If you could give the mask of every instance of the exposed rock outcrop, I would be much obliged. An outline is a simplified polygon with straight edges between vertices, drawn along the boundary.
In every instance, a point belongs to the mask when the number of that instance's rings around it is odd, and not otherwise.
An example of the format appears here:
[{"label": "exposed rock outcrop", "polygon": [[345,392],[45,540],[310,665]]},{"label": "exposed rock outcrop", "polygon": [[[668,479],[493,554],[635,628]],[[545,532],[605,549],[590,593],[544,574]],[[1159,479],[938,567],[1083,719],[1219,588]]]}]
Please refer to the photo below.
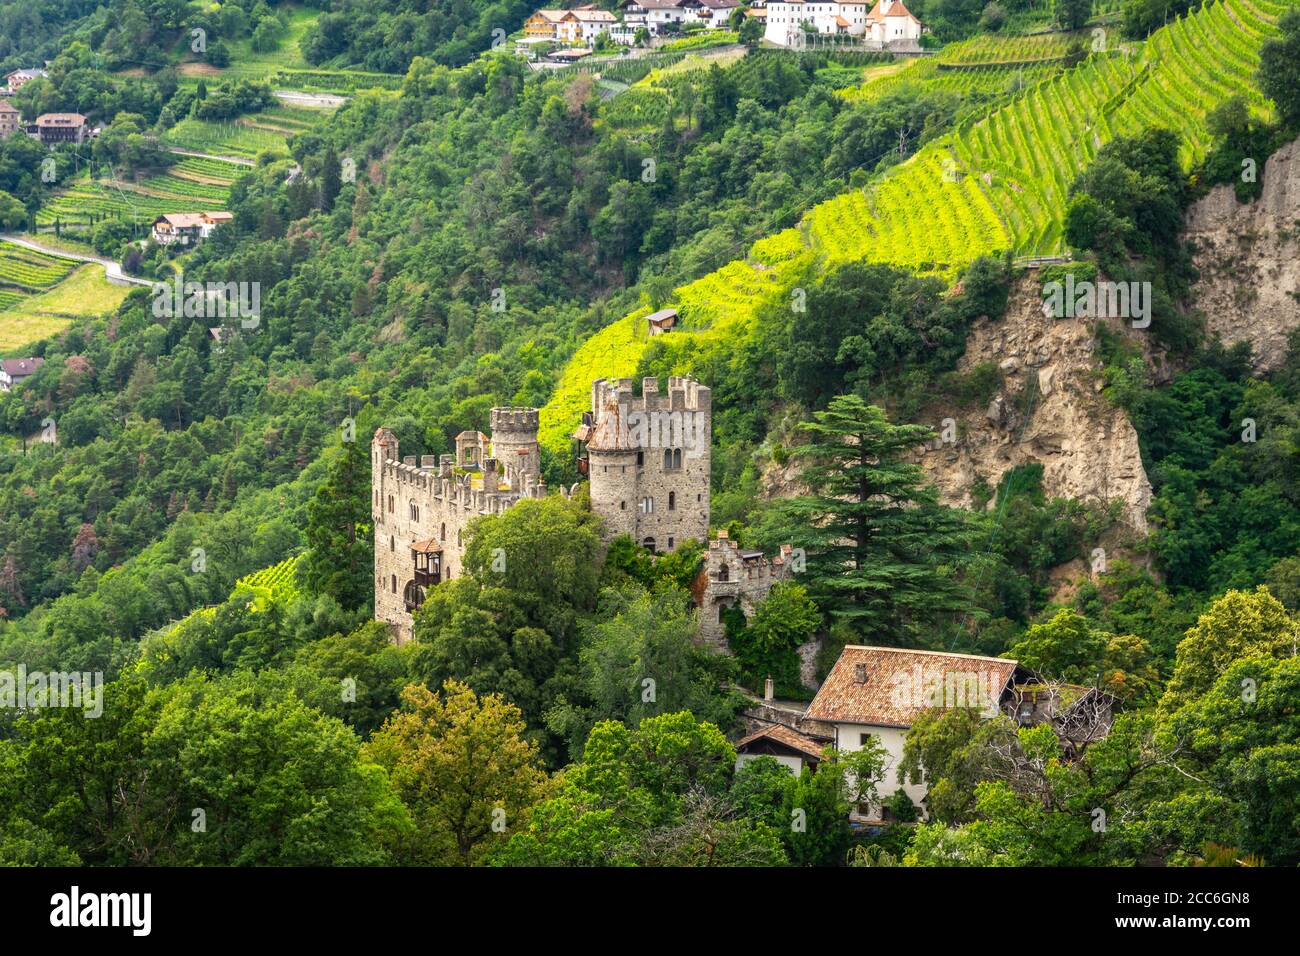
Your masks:
[{"label": "exposed rock outcrop", "polygon": [[1196,305],[1206,316],[1207,330],[1228,345],[1247,340],[1252,346],[1256,370],[1264,373],[1278,366],[1285,355],[1288,332],[1300,325],[1300,142],[1293,142],[1275,152],[1263,166],[1263,195],[1249,204],[1238,203],[1231,185],[1218,186],[1190,207],[1186,220],[1186,239],[1194,246],[1194,262],[1202,275],[1193,289]]},{"label": "exposed rock outcrop", "polygon": [[[985,409],[948,414],[939,406],[931,407],[932,425],[942,436],[917,455],[948,503],[973,507],[972,489],[980,481],[994,490],[1007,469],[1034,461],[1043,465],[1043,488],[1048,497],[1065,497],[1098,503],[1117,498],[1123,500],[1123,519],[1135,531],[1144,532],[1152,490],[1141,461],[1137,435],[1125,412],[1102,397],[1092,319],[1053,319],[1044,314],[1038,273],[1031,271],[1016,281],[1005,318],[980,320],[972,327],[960,368],[964,371],[988,362],[998,366],[1003,385]],[[1116,318],[1107,325],[1147,349],[1147,337],[1128,328]],[[951,418],[957,430],[947,429],[950,441],[943,441],[943,418]]]}]

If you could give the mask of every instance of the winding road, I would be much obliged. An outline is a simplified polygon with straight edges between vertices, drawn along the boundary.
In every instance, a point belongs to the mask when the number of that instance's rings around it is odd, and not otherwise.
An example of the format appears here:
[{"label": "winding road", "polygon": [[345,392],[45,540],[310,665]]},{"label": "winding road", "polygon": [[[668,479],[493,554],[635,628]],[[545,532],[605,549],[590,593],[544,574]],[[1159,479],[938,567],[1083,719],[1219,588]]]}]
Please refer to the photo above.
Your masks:
[{"label": "winding road", "polygon": [[100,264],[105,268],[106,279],[111,283],[117,285],[134,285],[151,287],[155,284],[150,280],[127,275],[122,269],[120,263],[104,258],[71,252],[43,245],[33,240],[7,235],[0,235],[0,241],[20,246],[30,250],[53,256],[80,262]]}]

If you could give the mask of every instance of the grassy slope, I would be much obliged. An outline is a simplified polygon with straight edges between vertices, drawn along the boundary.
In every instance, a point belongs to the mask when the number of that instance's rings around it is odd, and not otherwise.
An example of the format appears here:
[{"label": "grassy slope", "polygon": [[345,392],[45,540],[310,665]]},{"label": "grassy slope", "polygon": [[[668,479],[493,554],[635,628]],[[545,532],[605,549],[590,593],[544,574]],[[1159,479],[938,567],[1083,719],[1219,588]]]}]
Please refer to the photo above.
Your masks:
[{"label": "grassy slope", "polygon": [[131,289],[107,283],[102,265],[86,264],[73,271],[69,277],[46,292],[26,298],[0,313],[0,351],[9,352],[57,333],[79,318],[101,315],[113,310],[124,300]]},{"label": "grassy slope", "polygon": [[[809,211],[802,225],[756,245],[749,256],[676,291],[686,322],[678,336],[706,336],[725,349],[729,331],[752,319],[758,306],[780,294],[799,263],[813,256],[823,267],[858,259],[871,259],[950,276],[980,255],[1012,250],[1023,255],[1059,251],[1066,189],[1106,140],[1154,125],[1167,125],[1183,135],[1185,161],[1202,155],[1208,143],[1204,115],[1230,95],[1248,90],[1261,44],[1287,3],[1277,0],[1221,0],[1156,32],[1146,43],[1093,56],[1074,69],[1044,81],[986,117],[938,139],[861,190],[850,191]],[[553,452],[562,453],[586,403],[592,377],[629,375],[637,366],[646,341],[633,333],[634,314],[595,335],[577,350],[542,415],[542,440]],[[778,249],[776,256],[761,253],[765,243]],[[1269,105],[1256,97],[1254,108],[1263,113]]]}]

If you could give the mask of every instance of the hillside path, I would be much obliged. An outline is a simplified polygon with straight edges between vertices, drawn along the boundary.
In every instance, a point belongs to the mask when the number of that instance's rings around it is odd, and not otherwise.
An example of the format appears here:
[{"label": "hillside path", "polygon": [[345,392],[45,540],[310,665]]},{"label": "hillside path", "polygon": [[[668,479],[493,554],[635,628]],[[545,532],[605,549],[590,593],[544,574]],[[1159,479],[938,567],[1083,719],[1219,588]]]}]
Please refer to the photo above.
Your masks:
[{"label": "hillside path", "polygon": [[104,258],[71,252],[43,245],[33,240],[6,235],[0,235],[0,241],[13,244],[48,255],[80,262],[99,264],[104,266],[107,280],[114,285],[135,285],[151,287],[155,284],[150,280],[127,275],[122,269],[119,263]]}]

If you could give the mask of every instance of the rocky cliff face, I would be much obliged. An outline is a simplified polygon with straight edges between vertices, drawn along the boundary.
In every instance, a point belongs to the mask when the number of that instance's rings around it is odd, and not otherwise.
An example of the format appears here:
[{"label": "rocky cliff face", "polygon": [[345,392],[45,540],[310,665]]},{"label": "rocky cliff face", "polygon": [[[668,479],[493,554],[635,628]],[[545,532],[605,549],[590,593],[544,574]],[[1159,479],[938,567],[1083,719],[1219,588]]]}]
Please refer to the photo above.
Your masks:
[{"label": "rocky cliff face", "polygon": [[1218,186],[1191,207],[1186,220],[1186,238],[1194,247],[1194,262],[1202,274],[1193,291],[1197,306],[1206,316],[1207,330],[1229,344],[1247,340],[1253,348],[1256,370],[1264,373],[1278,366],[1285,353],[1288,332],[1300,325],[1300,140],[1280,149],[1264,164],[1262,196],[1249,204],[1238,203],[1231,186]]},{"label": "rocky cliff face", "polygon": [[[934,404],[921,419],[942,436],[930,446],[918,450],[912,459],[923,465],[946,504],[974,507],[973,488],[980,482],[995,490],[1005,472],[1018,465],[1038,462],[1044,467],[1043,488],[1048,497],[1068,497],[1098,503],[1117,498],[1123,500],[1123,518],[1130,529],[1144,534],[1152,490],[1141,461],[1137,434],[1124,411],[1110,404],[1103,396],[1092,319],[1052,319],[1044,313],[1040,278],[1032,270],[1015,282],[1005,318],[979,321],[972,327],[960,367],[964,372],[987,362],[999,366],[1003,384],[987,407],[963,412]],[[781,468],[770,462],[763,477],[766,497],[784,497],[807,492],[798,482],[798,466],[792,462]],[[1148,338],[1117,319],[1107,321],[1109,327],[1142,347],[1153,366],[1160,367],[1159,359],[1147,351]],[[943,441],[944,419],[953,419],[949,433],[955,440]]]},{"label": "rocky cliff face", "polygon": [[[1053,319],[1044,314],[1039,277],[1031,271],[1015,283],[1005,318],[979,321],[972,327],[961,367],[964,371],[983,363],[995,363],[1002,373],[1002,386],[986,409],[940,416],[932,424],[942,436],[916,456],[937,485],[945,502],[972,507],[971,489],[981,481],[994,490],[1007,469],[1036,461],[1043,466],[1043,487],[1047,497],[1065,497],[1099,503],[1112,499],[1122,499],[1124,520],[1135,531],[1144,532],[1152,490],[1141,461],[1137,435],[1125,412],[1103,398],[1092,319]],[[1113,330],[1146,347],[1146,337],[1127,328],[1121,319],[1108,321]],[[955,419],[956,441],[943,441],[943,417]]]}]

